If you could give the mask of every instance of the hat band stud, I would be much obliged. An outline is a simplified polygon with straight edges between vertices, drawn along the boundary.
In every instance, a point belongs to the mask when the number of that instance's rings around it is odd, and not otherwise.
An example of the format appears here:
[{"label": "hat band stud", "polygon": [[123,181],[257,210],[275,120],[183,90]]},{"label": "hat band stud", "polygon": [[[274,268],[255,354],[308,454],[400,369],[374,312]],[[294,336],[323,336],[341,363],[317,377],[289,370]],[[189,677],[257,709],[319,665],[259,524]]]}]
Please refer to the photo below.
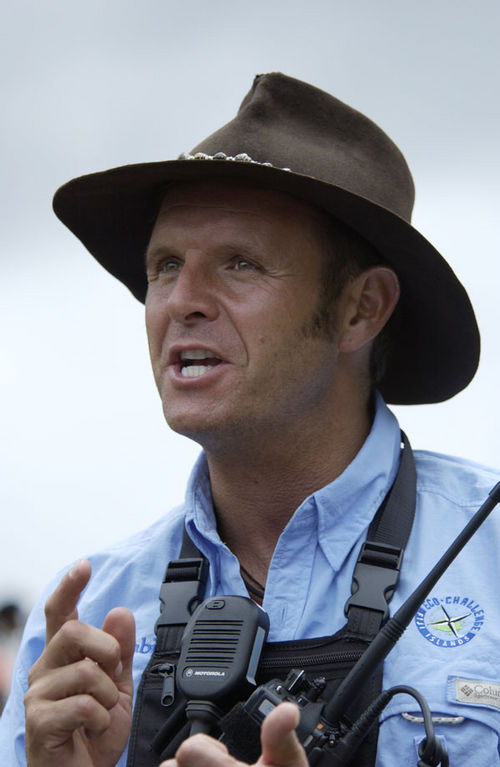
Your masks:
[{"label": "hat band stud", "polygon": [[[247,153],[240,153],[234,156],[228,155],[223,152],[218,152],[214,155],[210,155],[202,152],[198,152],[193,155],[187,152],[183,152],[178,158],[178,160],[219,160],[237,162],[249,163],[267,167],[276,167],[270,162],[260,162],[251,158]],[[281,167],[280,170],[291,172],[291,169],[287,167]]]}]

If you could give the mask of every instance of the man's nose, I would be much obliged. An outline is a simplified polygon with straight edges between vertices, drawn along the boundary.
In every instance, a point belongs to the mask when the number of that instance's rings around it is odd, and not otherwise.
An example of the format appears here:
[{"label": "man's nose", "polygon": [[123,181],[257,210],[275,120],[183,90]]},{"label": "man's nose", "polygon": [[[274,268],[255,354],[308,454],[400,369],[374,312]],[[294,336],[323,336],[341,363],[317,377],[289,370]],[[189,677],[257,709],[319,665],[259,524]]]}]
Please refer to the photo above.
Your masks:
[{"label": "man's nose", "polygon": [[181,323],[190,324],[202,319],[213,320],[218,316],[218,308],[213,281],[206,269],[202,269],[199,265],[192,265],[188,263],[184,263],[170,292],[167,302],[167,310],[172,320]]}]

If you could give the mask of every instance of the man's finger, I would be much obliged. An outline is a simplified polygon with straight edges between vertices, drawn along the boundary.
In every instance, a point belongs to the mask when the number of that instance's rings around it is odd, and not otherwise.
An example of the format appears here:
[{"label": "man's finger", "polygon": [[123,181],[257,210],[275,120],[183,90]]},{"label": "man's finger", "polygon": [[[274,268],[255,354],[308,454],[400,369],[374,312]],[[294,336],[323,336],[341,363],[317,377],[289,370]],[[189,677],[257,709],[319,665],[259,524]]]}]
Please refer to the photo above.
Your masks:
[{"label": "man's finger", "polygon": [[57,701],[43,701],[33,708],[28,707],[26,712],[27,734],[27,754],[32,756],[35,764],[35,755],[38,759],[46,751],[56,750],[71,741],[76,730],[81,727],[95,735],[104,732],[110,725],[110,715],[108,710],[102,706],[91,695],[79,695]]},{"label": "man's finger", "polygon": [[68,665],[76,663],[87,658],[96,663],[114,680],[121,672],[121,648],[115,637],[95,627],[73,620],[67,620],[46,647],[42,655],[30,670],[30,679],[31,683],[49,671]]},{"label": "man's finger", "polygon": [[57,701],[80,695],[91,695],[105,708],[109,710],[118,702],[119,692],[116,685],[110,677],[104,672],[100,666],[89,659],[85,659],[76,663],[48,671],[39,677],[35,677],[25,697],[25,703],[28,707],[32,700]]},{"label": "man's finger", "polygon": [[113,678],[119,690],[128,694],[132,695],[133,691],[132,672],[132,666],[136,643],[135,622],[133,614],[127,608],[115,608],[108,613],[105,619],[103,626],[103,631],[109,634],[117,640],[119,644],[121,652],[121,670],[116,668]]},{"label": "man's finger", "polygon": [[257,764],[261,767],[268,765],[275,767],[308,767],[308,762],[304,750],[300,744],[295,733],[295,728],[299,721],[299,710],[293,703],[282,703],[273,710],[264,720],[261,733],[262,754]]},{"label": "man's finger", "polygon": [[53,637],[66,621],[78,619],[77,605],[80,595],[90,579],[91,571],[91,564],[85,560],[81,560],[64,576],[59,584],[47,601],[45,606],[46,626],[46,643],[48,644]]}]

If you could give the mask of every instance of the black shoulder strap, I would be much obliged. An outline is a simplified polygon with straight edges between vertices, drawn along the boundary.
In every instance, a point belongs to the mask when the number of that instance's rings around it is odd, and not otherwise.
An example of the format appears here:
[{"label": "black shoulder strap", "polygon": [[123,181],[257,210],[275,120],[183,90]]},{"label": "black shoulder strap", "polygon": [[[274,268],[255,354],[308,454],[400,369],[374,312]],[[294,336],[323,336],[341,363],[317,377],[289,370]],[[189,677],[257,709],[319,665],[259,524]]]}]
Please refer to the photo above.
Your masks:
[{"label": "black shoulder strap", "polygon": [[416,470],[414,456],[408,439],[405,433],[401,431],[401,444],[400,463],[398,471],[392,486],[369,528],[367,539],[373,541],[399,547],[405,546],[412,528],[416,503]]},{"label": "black shoulder strap", "polygon": [[360,638],[373,639],[388,616],[388,604],[393,594],[398,581],[403,555],[412,527],[416,505],[416,468],[413,454],[408,438],[401,431],[402,447],[399,467],[394,483],[374,518],[369,528],[366,541],[363,545],[353,574],[352,587],[352,596],[346,601],[345,612],[348,621],[345,631]]},{"label": "black shoulder strap", "polygon": [[[208,563],[185,533],[180,558],[168,563],[160,591],[160,615],[155,625],[156,645],[149,662],[142,675],[136,697],[128,749],[127,767],[157,767],[171,730],[175,733],[177,723],[183,719],[186,701],[175,694],[175,669],[179,654],[183,632],[196,606],[203,600],[208,572]],[[168,721],[169,726],[166,730],[163,725]]]}]

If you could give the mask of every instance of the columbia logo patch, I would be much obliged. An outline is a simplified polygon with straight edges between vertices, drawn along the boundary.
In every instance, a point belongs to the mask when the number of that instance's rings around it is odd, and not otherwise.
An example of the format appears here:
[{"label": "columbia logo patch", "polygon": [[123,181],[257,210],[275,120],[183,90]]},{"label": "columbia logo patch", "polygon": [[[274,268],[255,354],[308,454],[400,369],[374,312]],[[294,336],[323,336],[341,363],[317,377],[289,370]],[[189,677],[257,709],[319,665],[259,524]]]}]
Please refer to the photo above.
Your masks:
[{"label": "columbia logo patch", "polygon": [[415,616],[415,625],[423,637],[428,641],[438,647],[451,648],[463,645],[471,641],[478,633],[484,622],[484,611],[477,601],[467,596],[455,595],[435,596],[427,598]]},{"label": "columbia logo patch", "polygon": [[500,710],[500,684],[492,681],[478,680],[451,676],[448,680],[448,698],[458,703],[480,706]]}]

